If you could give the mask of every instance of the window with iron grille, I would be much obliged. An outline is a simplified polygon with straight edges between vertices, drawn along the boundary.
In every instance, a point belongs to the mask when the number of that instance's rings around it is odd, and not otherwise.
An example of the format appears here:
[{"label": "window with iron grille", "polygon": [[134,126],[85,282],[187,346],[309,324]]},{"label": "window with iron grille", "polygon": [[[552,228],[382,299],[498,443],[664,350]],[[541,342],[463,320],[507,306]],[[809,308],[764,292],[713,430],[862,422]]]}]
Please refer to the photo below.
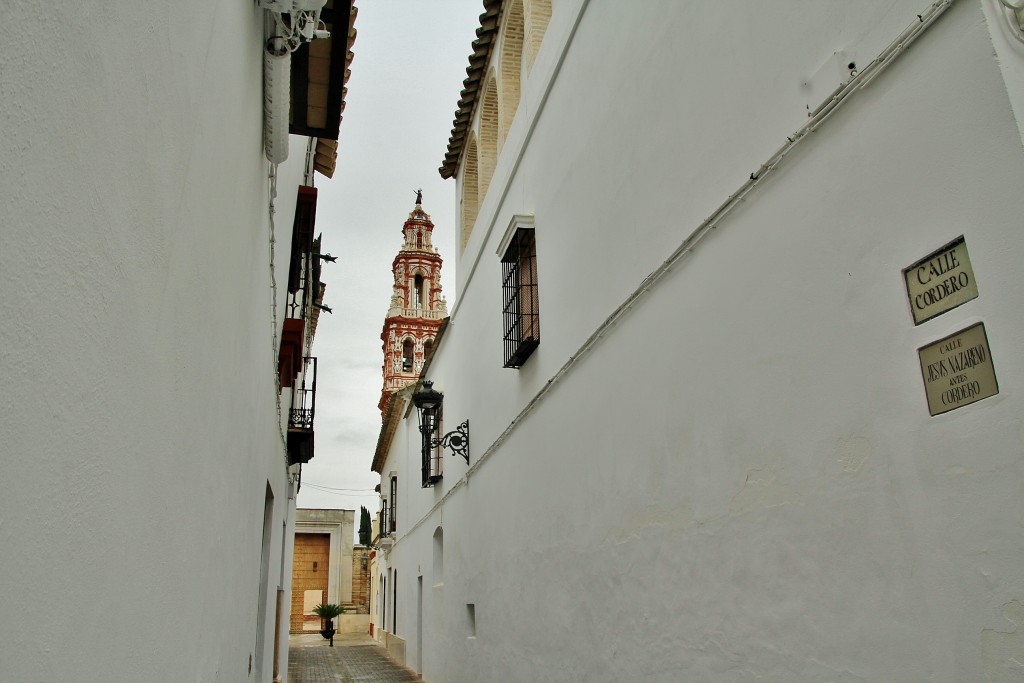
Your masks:
[{"label": "window with iron grille", "polygon": [[433,486],[443,478],[442,467],[443,463],[442,450],[439,439],[441,432],[442,418],[440,408],[435,415],[428,415],[424,410],[421,427],[421,449],[422,487],[425,488]]},{"label": "window with iron grille", "polygon": [[396,531],[397,492],[398,488],[397,480],[397,476],[392,476],[390,482],[389,512],[388,517],[388,534],[392,533]]},{"label": "window with iron grille", "polygon": [[540,343],[536,242],[533,228],[517,226],[502,257],[503,301],[503,326],[504,368],[519,368],[528,358]]}]

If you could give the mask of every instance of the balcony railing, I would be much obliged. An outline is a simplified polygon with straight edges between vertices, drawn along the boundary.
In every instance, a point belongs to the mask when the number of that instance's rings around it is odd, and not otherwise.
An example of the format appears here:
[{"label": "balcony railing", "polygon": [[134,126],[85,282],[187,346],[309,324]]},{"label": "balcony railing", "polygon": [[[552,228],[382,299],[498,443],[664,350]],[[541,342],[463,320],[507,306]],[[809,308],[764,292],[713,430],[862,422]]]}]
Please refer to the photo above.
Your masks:
[{"label": "balcony railing", "polygon": [[317,369],[317,357],[304,357],[301,383],[292,386],[292,404],[289,410],[288,433],[288,451],[289,465],[307,463],[313,456],[313,447]]},{"label": "balcony railing", "polygon": [[388,547],[392,545],[394,541],[395,524],[393,510],[389,506],[387,500],[382,500],[382,506],[378,515],[379,525],[377,535],[372,541],[372,545],[384,547]]},{"label": "balcony railing", "polygon": [[[296,231],[293,241],[285,315],[279,354],[279,381],[282,388],[293,387],[295,378],[305,360],[303,354],[307,348],[306,339],[314,333],[316,320],[312,308],[320,291],[320,260],[310,251],[319,249],[319,238],[309,246],[305,237],[299,238],[298,233],[305,222],[299,220],[297,208]],[[300,192],[300,210],[302,207],[302,193]]]},{"label": "balcony railing", "polygon": [[317,251],[319,247],[319,239],[314,242],[313,251],[300,253],[297,258],[300,265],[289,274],[289,291],[287,305],[287,317],[291,318],[306,319],[310,316],[310,308],[315,302],[320,291],[320,283],[321,265]]},{"label": "balcony railing", "polygon": [[302,379],[301,383],[293,388],[292,397],[292,405],[289,411],[289,429],[312,429],[315,413],[317,369],[317,357],[304,357]]},{"label": "balcony railing", "polygon": [[394,308],[388,311],[388,317],[399,316],[409,318],[417,318],[431,320],[441,320],[447,316],[447,312],[440,310],[431,311],[423,308]]},{"label": "balcony railing", "polygon": [[[317,189],[313,187],[300,186],[298,190],[290,253],[288,288],[289,293],[294,295],[300,290],[306,289],[306,283],[315,279],[311,270],[315,265],[308,255],[318,250],[314,241],[314,237],[317,196]],[[289,317],[302,318],[305,312],[305,302],[303,297],[293,297],[288,303],[293,312],[289,313]]]}]

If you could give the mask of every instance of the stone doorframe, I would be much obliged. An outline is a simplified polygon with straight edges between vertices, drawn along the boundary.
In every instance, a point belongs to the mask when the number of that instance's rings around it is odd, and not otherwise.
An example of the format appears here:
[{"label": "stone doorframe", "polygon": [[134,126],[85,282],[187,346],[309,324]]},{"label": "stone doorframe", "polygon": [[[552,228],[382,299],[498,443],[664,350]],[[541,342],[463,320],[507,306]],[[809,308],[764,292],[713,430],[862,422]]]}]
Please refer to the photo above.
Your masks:
[{"label": "stone doorframe", "polygon": [[330,538],[328,578],[328,602],[335,604],[351,603],[352,599],[352,569],[354,518],[354,511],[335,509],[300,509],[296,509],[295,534],[328,534]]}]

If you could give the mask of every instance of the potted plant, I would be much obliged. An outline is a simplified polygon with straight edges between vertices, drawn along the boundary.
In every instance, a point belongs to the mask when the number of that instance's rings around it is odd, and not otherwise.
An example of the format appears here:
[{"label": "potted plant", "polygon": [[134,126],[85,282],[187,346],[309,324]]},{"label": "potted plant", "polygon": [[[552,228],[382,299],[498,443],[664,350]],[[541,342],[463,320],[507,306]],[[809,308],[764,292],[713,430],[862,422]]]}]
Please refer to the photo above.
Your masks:
[{"label": "potted plant", "polygon": [[322,636],[330,641],[330,646],[333,647],[333,637],[336,631],[332,620],[344,612],[344,607],[338,604],[322,604],[316,606],[313,612],[327,623],[320,632]]}]

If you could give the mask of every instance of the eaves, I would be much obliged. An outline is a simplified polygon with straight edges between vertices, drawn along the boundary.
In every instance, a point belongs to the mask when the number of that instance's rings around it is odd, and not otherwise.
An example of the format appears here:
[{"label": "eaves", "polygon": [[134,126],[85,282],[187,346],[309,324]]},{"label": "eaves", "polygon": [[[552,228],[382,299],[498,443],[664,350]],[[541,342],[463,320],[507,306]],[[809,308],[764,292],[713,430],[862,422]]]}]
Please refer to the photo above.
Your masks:
[{"label": "eaves", "polygon": [[446,179],[456,176],[479,95],[493,47],[496,42],[500,16],[504,0],[483,0],[484,11],[480,16],[480,26],[476,31],[477,38],[472,43],[473,51],[469,58],[469,64],[457,108],[445,159],[439,171],[442,178]]}]

